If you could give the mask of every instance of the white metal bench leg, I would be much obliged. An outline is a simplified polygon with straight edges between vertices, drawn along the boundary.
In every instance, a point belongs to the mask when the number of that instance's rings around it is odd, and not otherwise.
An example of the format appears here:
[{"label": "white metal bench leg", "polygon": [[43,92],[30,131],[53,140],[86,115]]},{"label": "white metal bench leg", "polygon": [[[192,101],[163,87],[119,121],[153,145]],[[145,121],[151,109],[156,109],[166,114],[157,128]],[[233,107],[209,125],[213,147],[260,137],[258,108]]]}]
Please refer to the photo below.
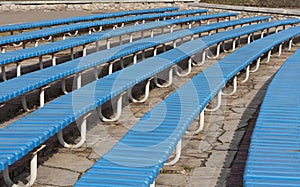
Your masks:
[{"label": "white metal bench leg", "polygon": [[186,134],[191,135],[200,133],[203,129],[204,125],[205,112],[203,109],[201,113],[200,112],[199,120],[198,124],[200,125],[198,127],[194,132],[186,131]]},{"label": "white metal bench leg", "polygon": [[266,63],[269,63],[270,61],[270,59],[272,55],[271,56],[272,50],[272,48],[268,53],[268,55]]},{"label": "white metal bench leg", "polygon": [[6,72],[5,65],[2,65],[1,67],[2,77],[3,81],[7,81]]},{"label": "white metal bench leg", "polygon": [[66,89],[66,79],[63,79],[62,82],[62,90],[64,94],[68,94],[68,91]]},{"label": "white metal bench leg", "polygon": [[21,76],[21,62],[17,62],[16,65],[17,73],[17,77]]},{"label": "white metal bench leg", "polygon": [[80,119],[81,121],[80,128],[80,132],[81,136],[80,141],[76,144],[70,144],[66,143],[63,137],[63,130],[62,130],[57,133],[58,139],[61,145],[62,145],[67,148],[78,148],[82,146],[85,142],[86,138],[86,129],[87,123],[86,125],[87,119],[90,114],[88,114],[86,115]]},{"label": "white metal bench leg", "polygon": [[100,48],[99,41],[97,41],[95,42],[96,50],[96,51],[100,51]]},{"label": "white metal bench leg", "polygon": [[81,56],[86,56],[87,54],[87,46],[85,44],[83,47],[83,55]]},{"label": "white metal bench leg", "polygon": [[126,93],[123,93],[118,96],[117,107],[117,111],[115,115],[115,117],[111,118],[110,119],[103,116],[101,106],[99,107],[97,111],[98,111],[99,118],[103,121],[106,122],[111,122],[116,121],[120,118],[122,110],[122,96]]},{"label": "white metal bench leg", "polygon": [[130,35],[129,42],[132,43],[133,41],[133,39],[134,33],[131,33]]},{"label": "white metal bench leg", "polygon": [[154,32],[151,28],[150,33],[150,37],[153,38],[154,36]]},{"label": "white metal bench leg", "polygon": [[111,47],[111,42],[108,38],[106,41],[106,45],[107,47],[105,48],[110,49]]},{"label": "white metal bench leg", "polygon": [[43,145],[38,148],[30,153],[28,154],[31,154],[30,169],[30,179],[28,183],[24,185],[20,185],[14,184],[14,183],[9,176],[9,171],[7,167],[3,172],[3,178],[6,185],[10,187],[20,187],[22,186],[29,187],[33,185],[37,177],[37,156],[38,152],[44,148],[46,146],[44,145]]},{"label": "white metal bench leg", "polygon": [[242,80],[242,83],[244,83],[248,81],[250,76],[249,77],[250,73],[250,66],[248,65],[246,69],[246,75],[244,80]]},{"label": "white metal bench leg", "polygon": [[149,97],[150,85],[152,79],[148,79],[147,83],[145,87],[145,93],[143,98],[139,100],[138,100],[134,98],[133,98],[132,93],[132,89],[131,87],[128,91],[128,97],[135,103],[141,103],[145,102],[148,98]]},{"label": "white metal bench leg", "polygon": [[137,59],[138,55],[136,52],[134,55],[133,53],[133,64],[136,64],[137,63]]},{"label": "white metal bench leg", "polygon": [[293,43],[293,39],[292,37],[289,41],[289,45],[288,50],[290,51],[292,49]]},{"label": "white metal bench leg", "polygon": [[237,88],[237,76],[235,76],[233,80],[233,91],[230,93],[224,93],[221,89],[220,93],[221,91],[221,95],[228,96],[230,96],[234,94],[235,92],[236,94]]},{"label": "white metal bench leg", "polygon": [[170,86],[171,84],[172,86],[173,78],[173,68],[170,68],[169,72],[168,75],[169,73],[168,78],[169,80],[167,81],[169,82],[164,85],[159,84],[158,82],[158,78],[159,77],[155,76],[154,81],[156,86],[160,88],[165,88]]},{"label": "white metal bench leg", "polygon": [[182,139],[181,138],[176,146],[175,151],[175,156],[173,160],[164,164],[164,165],[169,166],[171,166],[175,164],[179,161],[181,154],[182,143]]},{"label": "white metal bench leg", "polygon": [[46,86],[41,88],[40,89],[40,97],[39,95],[40,99],[40,107],[43,107],[45,104],[45,89],[49,87],[50,86]]},{"label": "white metal bench leg", "polygon": [[215,56],[209,56],[208,52],[206,56],[207,56],[207,58],[211,59],[215,59],[219,57],[220,52],[220,48],[222,43],[218,43],[217,46],[217,51]]},{"label": "white metal bench leg", "polygon": [[155,187],[155,180],[151,185],[150,183],[150,187]]},{"label": "white metal bench leg", "polygon": [[54,54],[52,54],[52,66],[55,66],[56,64],[56,58]]},{"label": "white metal bench leg", "polygon": [[232,42],[232,49],[228,50],[227,50],[225,46],[225,42],[222,42],[222,49],[225,53],[232,52],[236,49],[236,43],[238,39],[239,38],[234,38]]},{"label": "white metal bench leg", "polygon": [[184,77],[189,75],[191,73],[192,67],[192,58],[189,58],[188,63],[188,69],[186,73],[182,73],[183,71],[182,69],[180,74],[179,70],[179,66],[176,66],[174,70],[175,70],[176,74],[180,77]]},{"label": "white metal bench leg", "polygon": [[112,74],[113,72],[113,64],[115,63],[111,62],[109,65],[108,72],[108,74]]},{"label": "white metal bench leg", "polygon": [[39,65],[40,69],[43,69],[43,60],[42,56],[39,56]]},{"label": "white metal bench leg", "polygon": [[39,46],[39,40],[36,40],[34,45],[35,47]]},{"label": "white metal bench leg", "polygon": [[158,47],[154,47],[153,56],[157,56],[157,53]]},{"label": "white metal bench leg", "polygon": [[123,70],[125,67],[124,62],[124,58],[122,56],[120,59],[120,65]]},{"label": "white metal bench leg", "polygon": [[6,51],[5,47],[1,47],[1,53],[5,53]]},{"label": "white metal bench leg", "polygon": [[82,87],[82,75],[83,74],[79,73],[76,75],[77,89],[78,89]]},{"label": "white metal bench leg", "polygon": [[74,55],[74,49],[73,46],[70,50],[70,56],[73,61],[75,57],[74,58],[75,53]]},{"label": "white metal bench leg", "polygon": [[205,108],[205,111],[209,111],[212,112],[216,111],[220,108],[222,99],[222,92],[220,91],[217,96],[217,104],[215,108],[211,109]]},{"label": "white metal bench leg", "polygon": [[21,97],[22,106],[25,111],[29,111],[27,104],[26,97],[25,95]]},{"label": "white metal bench leg", "polygon": [[205,63],[206,55],[208,49],[206,49],[202,51],[202,59],[200,63],[193,63],[194,66],[200,66],[204,64]]},{"label": "white metal bench leg", "polygon": [[259,57],[256,63],[256,68],[254,68],[256,69],[249,71],[253,73],[258,71],[259,67],[260,67],[261,57]]},{"label": "white metal bench leg", "polygon": [[278,53],[277,57],[278,55],[278,57],[281,56],[282,52],[282,48],[283,44],[282,42],[279,46]]}]

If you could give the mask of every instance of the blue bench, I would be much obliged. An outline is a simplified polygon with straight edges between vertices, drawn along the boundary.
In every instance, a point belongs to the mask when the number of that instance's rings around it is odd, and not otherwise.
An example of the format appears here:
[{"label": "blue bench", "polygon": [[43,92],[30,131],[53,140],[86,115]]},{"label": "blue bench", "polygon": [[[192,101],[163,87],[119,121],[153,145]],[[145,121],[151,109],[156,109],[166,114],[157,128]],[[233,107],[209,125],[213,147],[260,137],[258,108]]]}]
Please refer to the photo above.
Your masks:
[{"label": "blue bench", "polygon": [[[123,137],[84,174],[74,186],[76,187],[91,186],[95,187],[106,186],[154,186],[156,178],[160,170],[167,161],[173,150],[176,149],[177,154],[172,164],[176,163],[180,156],[181,142],[182,137],[190,125],[200,113],[203,114],[209,102],[219,93],[229,80],[263,54],[270,50],[275,46],[292,38],[300,35],[300,27],[294,27],[263,38],[241,48],[204,70],[178,89],[141,118],[139,122],[130,129]],[[284,149],[278,150],[278,146],[275,142],[266,153],[272,155],[272,150],[282,156],[282,151],[287,151],[291,149],[298,149],[298,146],[292,147],[282,144]],[[181,54],[188,53],[188,49],[197,48],[200,41],[195,40],[186,45]],[[279,116],[281,120],[281,111],[278,106],[267,109],[278,110],[277,115],[270,118],[263,118],[270,120],[272,125],[277,122]],[[281,161],[283,166],[291,159],[297,162],[294,158],[295,153],[289,153],[292,155],[284,159],[274,160],[273,164],[278,165],[277,161]],[[176,54],[163,58],[159,61],[171,61],[171,59],[178,58]],[[260,167],[269,160],[267,156],[262,153]],[[285,176],[293,179],[287,184],[296,184],[294,175],[298,176],[300,173],[293,173],[293,176]],[[269,178],[269,181],[274,181],[271,186],[277,186],[277,175]],[[260,175],[256,178],[253,178],[253,186],[260,186],[255,181],[260,180]],[[279,172],[282,168],[275,170],[271,164],[268,171]],[[288,131],[295,136],[298,134],[293,130]],[[273,138],[272,133],[266,133],[269,138]],[[282,130],[274,132],[281,136]],[[295,139],[288,138],[288,144]],[[268,103],[274,103],[273,94],[271,101]],[[285,81],[281,85],[286,88]],[[264,147],[261,147],[260,151],[265,151]],[[261,136],[261,134],[255,133],[254,135]],[[287,71],[285,76],[289,75],[289,71]],[[277,94],[279,100],[282,98]],[[253,157],[253,162],[257,158]],[[266,186],[264,182],[261,186]],[[290,94],[290,88],[287,93]],[[285,103],[290,101],[285,100]],[[285,184],[281,183],[281,186]]]},{"label": "blue bench", "polygon": [[300,49],[298,49],[283,65],[277,73],[268,87],[267,91],[265,96],[252,134],[247,162],[244,172],[244,186],[248,187],[273,186],[271,187],[288,186],[299,186],[300,182],[299,159],[300,159],[299,150],[299,128],[300,120],[299,116],[300,106],[300,96],[299,87],[300,83],[299,74],[300,68],[299,64],[300,54]]},{"label": "blue bench", "polygon": [[147,9],[141,10],[134,10],[118,12],[107,13],[90,15],[86,16],[81,16],[65,18],[60,18],[56,19],[39,21],[33,22],[24,23],[12,24],[0,26],[0,32],[11,32],[12,35],[14,31],[22,31],[24,30],[38,28],[55,26],[56,25],[60,25],[73,23],[80,22],[97,20],[102,19],[113,18],[125,16],[130,15],[135,15],[151,13],[161,13],[171,11],[176,11],[180,8],[178,7],[166,7],[162,8]]},{"label": "blue bench", "polygon": [[[212,16],[213,18],[217,18],[218,15],[222,17],[225,14],[214,14],[209,16],[202,16],[182,18],[163,21],[146,23],[138,27],[136,26],[130,26],[119,29],[113,30],[105,31],[98,33],[89,34],[55,42],[50,43],[32,48],[28,48],[4,53],[0,53],[0,64],[2,75],[2,79],[6,81],[6,74],[5,65],[15,62],[17,71],[17,76],[21,76],[21,61],[30,58],[39,57],[39,63],[42,70],[43,66],[42,56],[48,54],[52,54],[52,65],[56,65],[56,58],[54,54],[62,50],[71,49],[71,58],[74,59],[74,55],[73,48],[79,46],[84,46],[83,53],[85,57],[87,49],[86,45],[95,42],[99,48],[99,40],[106,40],[107,44],[107,48],[110,48],[110,44],[109,39],[113,37],[127,34],[131,34],[130,37],[130,41],[133,41],[132,37],[134,32],[140,31],[143,33],[144,30],[151,30],[165,27],[170,26],[174,27],[174,25],[186,23],[193,21],[198,21],[208,19]],[[257,17],[253,18],[249,18],[249,22],[261,21],[269,18],[267,17]],[[122,44],[122,36],[120,39],[120,44]],[[233,14],[234,17],[237,14]],[[173,32],[172,28],[170,32]],[[227,18],[228,14],[225,15]]]},{"label": "blue bench", "polygon": [[[66,95],[60,97],[50,102],[50,103],[5,127],[0,130],[0,169],[3,173],[4,178],[7,183],[11,184],[8,174],[8,167],[27,154],[39,147],[42,143],[53,135],[58,134],[59,141],[66,147],[78,148],[85,142],[86,136],[86,119],[90,111],[94,110],[114,97],[118,97],[118,113],[122,107],[122,96],[126,91],[142,81],[151,81],[152,77],[158,73],[169,68],[173,68],[176,64],[184,59],[188,58],[208,47],[212,42],[212,38],[217,38],[217,42],[220,41],[220,35],[225,39],[229,38],[223,33],[219,33],[214,35],[208,36],[183,44],[176,48],[143,61],[127,68],[104,77]],[[298,35],[300,31],[300,27],[295,27],[271,36],[259,43],[261,45],[251,45],[252,49],[258,49],[263,45],[268,44],[270,48],[279,43]],[[62,130],[75,120],[80,121],[81,135],[81,140],[75,145],[69,145],[63,139]],[[236,64],[232,64],[233,61],[219,63],[224,63],[223,76],[228,75],[228,79],[230,78],[228,74],[236,73],[242,69],[247,65],[241,58],[237,58],[243,63],[240,67],[236,69]],[[231,31],[226,31],[229,35],[235,33],[235,36],[247,33],[246,31],[239,33],[238,29]],[[36,166],[36,150],[33,154],[32,166]],[[214,65],[211,73],[214,75],[216,69]],[[166,151],[166,147],[161,146],[161,150]],[[31,168],[31,171],[36,171],[36,168]],[[225,85],[224,80],[220,87]],[[178,134],[176,139],[181,139]],[[34,173],[33,178],[30,182],[34,181]],[[270,40],[270,43],[264,42]],[[224,66],[229,63],[230,66]],[[225,73],[230,69],[232,71]],[[216,92],[217,88],[212,91]],[[251,53],[247,53],[246,57]],[[99,112],[101,115],[101,107]],[[164,162],[160,162],[161,166]],[[263,48],[268,50],[268,47]]]},{"label": "blue bench", "polygon": [[[55,66],[21,76],[7,81],[0,84],[0,87],[5,88],[0,90],[0,103],[6,102],[9,100],[25,94],[41,87],[40,106],[44,106],[44,88],[50,83],[58,80],[63,79],[63,91],[66,92],[65,89],[64,79],[69,76],[80,73],[85,70],[93,68],[109,63],[109,73],[112,73],[113,65],[113,61],[128,55],[132,54],[134,59],[133,64],[137,63],[137,53],[146,49],[160,45],[170,41],[176,41],[177,39],[207,31],[216,30],[222,28],[232,26],[239,24],[247,23],[251,20],[258,20],[255,18],[244,18],[244,19],[212,24],[206,26],[202,26],[186,30],[177,31],[169,34],[161,35],[127,44],[102,51]],[[294,24],[300,21],[299,19],[288,19],[286,20],[267,22],[260,24],[238,29],[237,31],[243,31],[237,34],[232,35],[228,34],[236,31],[227,32],[227,34],[220,33],[216,36],[210,36],[214,38],[216,43],[224,40],[221,39],[229,39],[243,35],[250,34],[254,32],[281,25]],[[26,111],[27,109],[25,96],[23,96],[23,106]],[[214,44],[212,41],[207,47]],[[95,71],[97,75],[97,67]],[[79,80],[80,76],[78,76]]]},{"label": "blue bench", "polygon": [[[88,29],[89,33],[102,31],[102,28],[105,27],[114,26],[114,28],[123,27],[125,23],[129,24],[130,23],[135,23],[139,21],[151,20],[156,19],[164,18],[164,19],[168,18],[172,18],[177,16],[198,14],[203,12],[207,12],[207,10],[199,9],[194,10],[187,10],[167,13],[155,14],[147,14],[136,16],[129,16],[115,19],[101,20],[103,21],[87,22],[77,23],[68,25],[56,26],[49,28],[44,28],[46,29],[32,31],[10,36],[6,36],[0,37],[0,47],[2,48],[2,52],[5,52],[5,46],[10,45],[21,46],[21,44],[24,49],[26,46],[26,41],[36,41],[35,45],[37,46],[39,40],[48,37],[50,41],[54,42],[54,36],[60,35],[61,36],[75,36],[79,34],[79,30],[84,30]],[[95,29],[95,27],[99,27],[99,29]],[[121,27],[116,25],[121,24]],[[229,12],[228,15],[232,15]],[[72,34],[70,32],[76,32]]]}]

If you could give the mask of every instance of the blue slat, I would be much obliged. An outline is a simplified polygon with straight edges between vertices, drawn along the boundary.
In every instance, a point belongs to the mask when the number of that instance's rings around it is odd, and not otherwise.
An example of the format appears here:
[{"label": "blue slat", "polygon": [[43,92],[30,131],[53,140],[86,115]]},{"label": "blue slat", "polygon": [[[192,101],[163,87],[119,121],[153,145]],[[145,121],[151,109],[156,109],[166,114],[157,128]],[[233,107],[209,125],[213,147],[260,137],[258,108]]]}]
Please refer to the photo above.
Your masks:
[{"label": "blue slat", "polygon": [[166,7],[164,8],[145,9],[143,10],[134,10],[128,11],[116,12],[100,14],[97,14],[85,16],[80,16],[67,18],[63,18],[33,22],[6,25],[0,26],[0,32],[16,31],[20,30],[36,28],[41,27],[47,27],[57,25],[72,23],[77,22],[89,21],[93,20],[109,18],[115,17],[119,17],[129,15],[139,14],[154,13],[161,13],[169,11],[175,11],[179,9],[179,7]]},{"label": "blue slat", "polygon": [[[178,141],[182,137],[189,126],[210,101],[240,69],[248,65],[265,51],[260,49],[270,49],[275,45],[296,36],[300,34],[300,27],[295,27],[264,38],[256,41],[239,49],[197,75],[169,96],[141,118],[141,120],[129,130],[113,148],[99,159],[80,179],[75,185],[77,187],[89,185],[91,183],[95,186],[105,186],[107,182],[111,186],[127,186],[128,184],[119,184],[120,175],[127,176],[128,174],[124,166],[130,170],[135,167],[147,169],[150,166],[155,165],[161,167],[161,158],[165,158],[164,163],[172,152],[160,148],[163,147],[171,147],[174,149]],[[263,172],[257,170],[256,178],[253,177],[253,186],[262,186],[267,185],[272,186],[285,186],[282,180],[291,181],[287,184],[296,184],[300,174],[298,169],[290,169],[290,173],[283,176],[281,180],[277,178],[280,174],[280,171],[270,169]],[[100,174],[109,171],[109,167],[104,165],[103,163],[109,162],[120,165],[120,169],[117,176],[112,172],[109,180]],[[140,173],[136,173],[136,182],[143,184],[148,181],[152,184],[158,173],[146,176],[141,180],[139,176],[143,171],[142,169]],[[244,55],[246,50],[252,53],[242,58],[237,59],[234,57]],[[262,179],[260,174],[265,174],[266,180],[262,183],[257,182]],[[270,158],[263,156],[260,158],[267,163]],[[149,159],[145,163],[139,162],[140,158],[143,161],[145,157]],[[275,163],[286,163],[286,161],[280,160]],[[245,183],[247,187],[250,182],[248,179]],[[159,123],[154,122],[158,119],[162,119]],[[254,176],[253,172],[249,171],[249,175]],[[130,159],[138,161],[134,164]],[[257,157],[253,157],[254,163]],[[290,157],[284,159],[289,161]],[[297,157],[297,164],[300,159]],[[102,181],[103,177],[107,180]],[[153,158],[151,152],[155,155]],[[195,41],[191,41],[190,45]],[[160,154],[160,157],[155,156]],[[147,139],[146,143],[143,141]]]},{"label": "blue slat", "polygon": [[283,65],[277,73],[268,87],[267,91],[262,104],[251,139],[249,152],[244,175],[244,186],[300,186],[300,173],[299,169],[300,163],[300,145],[299,141],[300,137],[300,94],[299,67],[300,50],[297,50]]},{"label": "blue slat", "polygon": [[[0,37],[0,45],[5,46],[3,45],[8,45],[12,43],[24,41],[29,40],[37,39],[45,37],[59,34],[78,30],[90,28],[98,26],[112,25],[121,23],[132,22],[142,20],[161,18],[177,16],[191,14],[195,14],[203,12],[205,12],[208,10],[199,9],[195,9],[197,10],[188,10],[175,12],[156,14],[148,14],[136,16],[129,16],[115,19],[111,19],[99,21],[89,22],[81,22],[73,24],[68,25],[56,26],[49,28],[27,32],[15,35],[7,36]],[[231,12],[226,14],[231,15]]]},{"label": "blue slat", "polygon": [[[92,54],[85,57],[73,60],[59,65],[34,72],[9,80],[0,84],[1,87],[6,89],[0,89],[0,102],[4,102],[40,87],[54,81],[95,66],[130,54],[135,52],[155,46],[159,44],[174,40],[174,39],[205,31],[222,27],[225,25],[231,25],[238,22],[247,21],[247,19],[242,20],[237,20],[229,22],[218,23],[186,30],[178,31],[175,32],[141,40]],[[227,39],[254,32],[258,30],[275,26],[282,24],[290,23],[291,20],[283,20],[281,21],[274,21],[245,27],[223,33],[219,33],[208,37],[204,37],[204,41],[206,45],[199,44],[200,48],[206,47]],[[183,46],[180,50],[184,50]],[[185,58],[186,54],[182,57]],[[186,50],[189,50],[188,46]]]}]

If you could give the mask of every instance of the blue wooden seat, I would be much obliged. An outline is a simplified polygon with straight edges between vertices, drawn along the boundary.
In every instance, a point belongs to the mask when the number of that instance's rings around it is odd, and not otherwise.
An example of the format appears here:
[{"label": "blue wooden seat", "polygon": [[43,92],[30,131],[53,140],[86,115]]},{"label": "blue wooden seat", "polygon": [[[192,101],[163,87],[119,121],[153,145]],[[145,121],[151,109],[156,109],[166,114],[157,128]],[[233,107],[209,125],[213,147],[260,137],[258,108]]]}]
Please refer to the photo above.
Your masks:
[{"label": "blue wooden seat", "polygon": [[[71,147],[76,148],[80,146],[84,143],[86,136],[86,119],[89,113],[114,97],[118,97],[118,103],[122,103],[122,96],[126,91],[142,81],[149,80],[158,73],[169,68],[173,68],[177,63],[207,48],[207,44],[211,42],[213,35],[203,37],[181,45],[171,50],[148,59],[129,67],[106,76],[66,95],[59,97],[43,107],[12,123],[0,130],[0,139],[2,143],[0,145],[0,169],[3,173],[4,178],[7,183],[11,184],[8,174],[8,166],[13,164],[17,160],[36,148],[53,135],[57,133],[60,142],[66,147]],[[142,127],[140,128],[161,127],[160,122],[166,120],[167,129],[157,132],[164,136],[155,139],[146,139],[140,142],[138,138],[143,138],[144,133],[138,129],[139,125],[133,128],[142,136],[134,136],[128,133],[129,138],[120,141],[121,146],[125,144],[132,145],[136,145],[133,147],[145,147],[147,151],[149,146],[163,151],[163,155],[159,154],[148,159],[147,154],[140,160],[131,157],[114,156],[114,154],[106,158],[111,158],[116,160],[118,165],[131,167],[133,172],[137,162],[141,168],[145,162],[149,167],[143,167],[142,170],[137,171],[138,175],[146,170],[154,176],[144,175],[137,181],[135,176],[131,177],[127,179],[128,184],[131,182],[149,185],[156,178],[155,174],[165,161],[168,155],[180,139],[182,134],[186,130],[187,125],[175,127],[177,133],[171,134],[162,132],[174,129],[174,119],[183,124],[187,124],[186,120],[193,120],[198,111],[194,112],[188,103],[194,103],[194,96],[190,97],[191,91],[183,91],[183,93],[188,95],[186,100],[188,104],[182,105],[183,109],[192,112],[184,113],[183,118],[172,114],[182,110],[178,110],[178,105],[170,108],[170,118],[157,118],[149,123],[149,127]],[[214,65],[199,76],[204,77],[207,82],[207,75],[211,75],[208,86],[209,98],[199,92],[200,93],[195,95],[207,99],[200,103],[203,105],[197,105],[197,110],[199,110],[222,88],[229,79],[231,74],[237,73],[251,63],[250,59],[254,60],[258,56],[276,45],[300,34],[300,27],[294,27],[262,39],[258,42],[251,43],[248,48],[245,47],[230,55],[216,65]],[[75,145],[69,145],[63,140],[62,133],[63,128],[75,121],[80,121],[81,135],[81,140]],[[239,29],[227,31],[225,31],[233,37],[249,33],[240,28],[243,32],[239,32]],[[125,174],[121,173],[117,176],[118,180],[125,179],[128,175],[125,168]],[[114,175],[109,175],[102,181],[110,181],[114,179]],[[171,141],[158,141],[162,143],[157,146],[158,140],[163,140],[165,135]],[[250,50],[243,58],[235,58],[238,56]],[[223,33],[217,33],[220,37],[229,38]],[[173,100],[178,101],[178,92],[176,92]],[[200,89],[205,88],[205,83],[201,84],[193,84],[200,85]],[[115,164],[108,160],[108,165]],[[141,122],[146,121],[149,114]],[[253,29],[253,25],[248,27]],[[35,159],[32,163],[37,163]],[[142,148],[138,151],[144,151]],[[133,155],[134,149],[132,153],[128,152]]]},{"label": "blue wooden seat", "polygon": [[[138,26],[130,26],[114,30],[105,31],[98,33],[89,34],[55,42],[50,43],[32,48],[28,48],[4,53],[0,54],[0,65],[2,73],[2,79],[6,81],[6,74],[5,65],[15,62],[17,71],[17,76],[21,76],[21,61],[30,58],[39,57],[40,68],[43,68],[42,56],[48,54],[53,54],[66,49],[71,49],[71,58],[74,58],[74,54],[72,54],[73,48],[79,46],[84,46],[83,53],[84,57],[86,54],[86,45],[94,42],[98,43],[100,39],[101,40],[107,40],[107,48],[110,48],[110,43],[108,40],[113,37],[133,33],[138,31],[151,30],[155,28],[162,28],[167,26],[181,24],[193,21],[198,21],[209,18],[206,16],[200,16],[196,17],[191,17],[175,19],[157,22],[152,22],[146,23]],[[249,22],[262,21],[267,19],[270,17],[260,17],[248,18]],[[52,55],[52,64],[56,66],[56,59],[55,55]],[[216,14],[222,17],[224,16],[224,14]],[[217,15],[209,15],[214,17],[215,19]],[[233,14],[234,17],[237,14]],[[240,23],[246,23],[245,21]],[[132,41],[132,38],[129,39]],[[223,26],[226,27],[226,25]]]},{"label": "blue wooden seat", "polygon": [[[114,19],[110,19],[98,21],[77,23],[68,25],[56,26],[39,30],[32,31],[10,36],[6,36],[0,37],[0,45],[3,53],[5,50],[5,46],[14,44],[18,46],[22,45],[24,49],[27,41],[33,41],[39,42],[37,41],[48,36],[50,41],[54,41],[54,36],[59,35],[64,35],[66,32],[69,35],[77,35],[80,30],[89,29],[89,33],[93,33],[93,28],[100,27],[100,32],[102,29],[102,27],[114,26],[114,28],[119,27],[118,24],[122,24],[121,27],[126,23],[133,23],[138,21],[149,20],[164,18],[170,18],[183,15],[189,15],[198,14],[203,12],[207,12],[207,10],[199,9],[194,10],[188,10],[173,12],[164,13],[156,14],[147,14],[135,16],[130,16]],[[228,13],[228,17],[232,15],[231,13]],[[70,32],[75,32],[75,34],[71,34]],[[38,46],[38,43],[34,44]],[[94,31],[97,32],[97,30]],[[225,18],[225,13],[224,16]]]},{"label": "blue wooden seat", "polygon": [[[25,94],[36,89],[45,87],[50,83],[67,77],[83,71],[89,69],[96,67],[131,54],[135,55],[140,51],[171,41],[175,41],[179,38],[217,29],[222,28],[225,26],[232,26],[239,24],[247,23],[251,20],[257,21],[257,19],[249,18],[242,19],[206,25],[186,30],[178,31],[168,34],[161,35],[137,41],[102,51],[58,65],[35,72],[30,73],[7,81],[0,84],[0,87],[5,88],[0,90],[0,103],[6,102],[9,100]],[[260,24],[237,29],[242,33],[236,32],[237,34],[232,35],[229,33],[234,33],[235,31],[228,32],[210,36],[211,40],[207,40],[206,48],[221,41],[247,34],[273,27],[280,26],[278,25],[294,24],[300,21],[297,19],[288,19],[286,20],[267,22]],[[23,102],[24,109],[27,109],[26,102]],[[39,105],[43,106],[45,102],[41,101]],[[110,63],[110,69],[112,70],[113,63]],[[43,100],[43,96],[39,97]],[[40,93],[44,95],[44,92]],[[136,61],[133,62],[135,65]]]},{"label": "blue wooden seat", "polygon": [[179,7],[166,7],[162,8],[147,9],[141,10],[134,10],[117,12],[98,14],[89,15],[85,16],[81,16],[65,18],[60,18],[56,19],[39,21],[33,22],[24,23],[12,24],[0,26],[0,32],[10,32],[19,31],[30,29],[45,27],[49,27],[51,26],[67,24],[79,22],[90,21],[102,19],[113,18],[125,16],[130,15],[135,15],[151,13],[161,13],[171,11],[175,11],[179,9]]},{"label": "blue wooden seat", "polygon": [[[300,35],[300,27],[294,27],[256,41],[239,49],[197,75],[157,105],[149,112],[144,115],[139,122],[135,125],[123,136],[115,146],[98,160],[79,180],[74,186],[78,187],[83,186],[92,186],[96,187],[105,186],[154,186],[156,178],[160,170],[171,154],[173,149],[181,149],[180,143],[181,138],[198,115],[204,111],[208,103],[219,93],[229,80],[233,78],[235,75],[273,47],[296,36]],[[287,174],[278,180],[278,174],[286,165],[293,158],[293,164],[299,160],[295,158],[296,153],[292,151],[288,157],[282,157],[289,154],[283,151],[299,150],[298,143],[292,143],[295,147],[289,144],[297,138],[289,139],[290,135],[299,137],[295,129],[283,129],[291,134],[286,136],[288,141],[282,142],[282,149],[278,148],[278,142],[270,143],[266,148],[261,145],[264,141],[273,142],[267,138],[274,138],[274,132],[280,140],[282,136],[282,130],[266,133],[270,130],[268,126],[264,132],[266,139],[260,140],[259,144],[254,138],[252,150],[257,149],[256,153],[260,158],[261,162],[255,165],[262,168],[268,163],[270,157],[275,160],[270,164],[283,166],[274,171],[273,165],[269,165],[268,169],[261,171],[257,171],[256,174],[260,174],[255,177],[252,171],[248,170],[245,177],[247,180],[245,184],[251,186],[283,186],[286,184],[297,186],[295,180],[299,179],[298,168],[293,167],[291,174]],[[267,119],[272,127],[277,123],[278,116],[282,117],[281,108],[286,102],[291,103],[290,99],[286,100],[279,106],[274,106],[274,99],[273,94],[268,103],[274,107],[269,106],[267,110],[278,111],[277,115],[262,118],[262,127]],[[283,74],[289,77],[291,68],[298,70],[295,66],[299,57],[299,53],[293,60],[293,66]],[[190,48],[197,48],[197,40],[188,43]],[[259,130],[253,136],[261,137],[264,133]],[[286,81],[280,81],[283,88],[287,88]],[[277,153],[282,159],[276,159],[272,156]],[[290,81],[294,81],[296,87],[299,85],[294,77]],[[284,93],[290,93],[292,89],[287,89]],[[278,100],[282,99],[281,95],[277,93]],[[260,184],[262,177],[267,180]],[[253,156],[253,164],[258,158]],[[297,90],[293,89],[296,98]],[[267,154],[258,154],[260,151]],[[276,84],[273,90],[277,90]],[[247,168],[250,169],[250,161]],[[287,146],[284,142],[289,142]],[[286,179],[286,183],[281,182]],[[274,175],[270,176],[271,171]],[[295,106],[297,102],[293,101]],[[267,115],[271,113],[266,111]]]},{"label": "blue wooden seat", "polygon": [[299,48],[283,65],[274,77],[269,85],[260,110],[251,139],[248,157],[244,173],[244,186],[274,186],[299,186],[300,182],[300,177],[299,162],[300,158],[299,149],[299,126],[300,122],[299,118],[300,96],[299,87],[300,83],[299,75],[300,65],[299,67],[300,52]]}]

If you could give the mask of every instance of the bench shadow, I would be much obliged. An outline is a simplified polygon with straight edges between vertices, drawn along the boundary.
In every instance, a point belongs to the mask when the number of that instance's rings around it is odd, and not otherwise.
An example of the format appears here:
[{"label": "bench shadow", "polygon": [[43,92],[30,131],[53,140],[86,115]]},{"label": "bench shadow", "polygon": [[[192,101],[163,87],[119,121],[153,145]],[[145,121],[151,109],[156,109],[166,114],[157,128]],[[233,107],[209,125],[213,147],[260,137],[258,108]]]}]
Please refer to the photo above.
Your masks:
[{"label": "bench shadow", "polygon": [[[262,101],[261,97],[265,95],[267,88],[274,76],[274,75],[266,81],[262,87],[255,96],[253,100],[252,100],[243,114],[240,121],[232,139],[225,159],[221,173],[218,178],[217,187],[243,187],[243,176],[248,154],[248,150],[250,145],[250,141],[251,137],[259,112]],[[256,111],[250,118],[248,114],[255,106]],[[244,124],[246,119],[246,125]],[[260,101],[258,105],[258,100]],[[240,134],[244,134],[241,136]]]}]

